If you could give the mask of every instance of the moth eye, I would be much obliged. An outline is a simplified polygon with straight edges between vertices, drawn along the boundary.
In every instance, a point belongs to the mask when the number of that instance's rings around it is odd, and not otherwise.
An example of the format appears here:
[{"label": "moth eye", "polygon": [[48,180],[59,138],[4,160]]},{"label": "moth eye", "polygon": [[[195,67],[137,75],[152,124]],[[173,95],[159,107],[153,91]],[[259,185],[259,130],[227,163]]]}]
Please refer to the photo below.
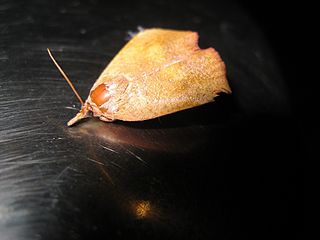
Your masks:
[{"label": "moth eye", "polygon": [[109,92],[106,85],[105,84],[101,84],[91,92],[90,96],[92,101],[99,107],[100,106],[109,100],[110,96]]}]

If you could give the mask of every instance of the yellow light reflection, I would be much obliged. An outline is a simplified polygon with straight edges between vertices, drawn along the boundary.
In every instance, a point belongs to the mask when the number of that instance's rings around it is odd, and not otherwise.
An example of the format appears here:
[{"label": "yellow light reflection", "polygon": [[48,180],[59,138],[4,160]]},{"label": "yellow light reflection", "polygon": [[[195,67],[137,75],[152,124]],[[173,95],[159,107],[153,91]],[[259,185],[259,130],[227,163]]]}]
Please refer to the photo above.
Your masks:
[{"label": "yellow light reflection", "polygon": [[149,201],[139,201],[134,204],[134,209],[136,217],[141,219],[144,218],[148,217],[150,215],[151,209],[151,205]]}]

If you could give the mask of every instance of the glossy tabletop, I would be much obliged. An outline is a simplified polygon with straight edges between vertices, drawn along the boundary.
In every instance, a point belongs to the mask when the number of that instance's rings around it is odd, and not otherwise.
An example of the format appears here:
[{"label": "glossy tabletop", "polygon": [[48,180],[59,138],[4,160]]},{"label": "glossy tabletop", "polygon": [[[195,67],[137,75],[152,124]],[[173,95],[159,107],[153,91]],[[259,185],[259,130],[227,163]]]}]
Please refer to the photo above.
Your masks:
[{"label": "glossy tabletop", "polygon": [[[0,239],[215,239],[272,237],[274,233],[283,236],[293,229],[299,230],[294,211],[298,189],[295,184],[299,163],[293,159],[299,152],[290,115],[290,103],[285,82],[271,48],[258,27],[241,6],[230,1],[177,3],[167,4],[163,1],[134,1],[130,3],[101,1],[8,1],[0,0]],[[93,83],[108,63],[128,40],[129,35],[140,27],[147,28],[156,27],[197,31],[200,36],[200,47],[204,48],[212,46],[220,53],[227,66],[227,74],[233,94],[221,96],[213,103],[148,121],[130,123],[118,121],[111,123],[105,123],[92,118],[70,128],[65,123],[80,109],[80,104],[49,58],[45,48],[50,48],[58,61],[71,79],[82,97],[86,98]]]}]

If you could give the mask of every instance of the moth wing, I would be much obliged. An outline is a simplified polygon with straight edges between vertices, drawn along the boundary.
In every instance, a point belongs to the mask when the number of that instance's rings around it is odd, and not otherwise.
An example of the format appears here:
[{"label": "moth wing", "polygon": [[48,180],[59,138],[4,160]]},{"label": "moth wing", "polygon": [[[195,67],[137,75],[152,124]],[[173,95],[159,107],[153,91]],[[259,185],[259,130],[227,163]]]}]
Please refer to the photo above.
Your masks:
[{"label": "moth wing", "polygon": [[130,92],[132,96],[127,98],[127,102],[119,110],[116,114],[116,118],[121,120],[132,121],[151,119],[157,117],[197,106],[213,101],[216,96],[221,92],[230,93],[231,91],[226,78],[226,74],[225,65],[217,52],[213,48],[197,51],[191,55],[161,69],[155,73],[144,77],[141,85],[137,84],[139,90]]},{"label": "moth wing", "polygon": [[182,31],[158,29],[149,29],[139,33],[128,42],[113,59],[102,73],[96,82],[93,88],[115,77],[120,75],[125,77],[129,80],[140,81],[142,76],[146,76],[158,71],[165,66],[181,59],[190,54],[199,48],[197,44],[198,38],[198,34],[190,31]]}]

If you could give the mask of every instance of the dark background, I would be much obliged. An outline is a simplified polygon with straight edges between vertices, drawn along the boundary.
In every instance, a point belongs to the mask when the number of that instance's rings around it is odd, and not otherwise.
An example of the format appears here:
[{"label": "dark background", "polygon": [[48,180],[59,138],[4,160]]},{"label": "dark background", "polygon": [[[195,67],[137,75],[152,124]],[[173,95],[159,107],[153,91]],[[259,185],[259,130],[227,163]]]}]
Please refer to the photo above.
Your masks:
[{"label": "dark background", "polygon": [[315,96],[314,86],[316,85],[313,65],[312,54],[315,49],[315,43],[311,33],[314,26],[314,19],[315,17],[314,6],[310,1],[306,1],[302,4],[295,1],[288,3],[280,3],[277,1],[259,2],[247,0],[239,0],[238,2],[245,8],[262,30],[277,56],[277,60],[281,67],[281,70],[285,77],[286,83],[290,90],[291,98],[294,107],[299,114],[295,116],[306,122],[315,120],[316,116],[309,116],[317,103]]},{"label": "dark background", "polygon": [[[309,18],[302,15],[310,13],[310,8],[303,4],[280,5],[277,1],[190,1],[186,2],[146,1],[123,2],[89,1],[1,1],[0,7],[0,136],[0,239],[205,239],[236,239],[240,238],[269,239],[275,237],[301,239],[304,233],[304,167],[315,148],[314,136],[317,128],[317,117],[310,115],[317,109],[312,77],[309,76],[307,55],[312,47],[308,37]],[[135,31],[137,26],[188,29],[200,32],[200,47],[215,46],[226,63],[229,81],[233,91],[232,95],[219,97],[215,103],[142,123],[128,123],[118,122],[107,124],[92,119],[69,129],[65,125],[80,106],[46,54],[45,49],[49,46],[84,98],[94,81],[105,66],[126,42],[127,30]],[[147,216],[136,215],[139,204],[151,206]]]},{"label": "dark background", "polygon": [[[293,112],[291,118],[296,126],[295,130],[301,141],[301,145],[303,149],[303,155],[307,156],[302,164],[310,163],[305,160],[315,159],[319,155],[316,146],[316,140],[319,133],[319,115],[314,113],[318,107],[317,84],[316,62],[314,60],[316,49],[318,49],[316,41],[312,33],[315,28],[316,17],[317,15],[315,5],[310,1],[306,1],[302,3],[295,1],[281,3],[273,0],[264,2],[260,2],[248,0],[239,0],[238,3],[245,8],[264,33],[276,56],[276,60],[280,67],[289,91],[291,104]],[[286,142],[283,144],[290,144]]]}]

